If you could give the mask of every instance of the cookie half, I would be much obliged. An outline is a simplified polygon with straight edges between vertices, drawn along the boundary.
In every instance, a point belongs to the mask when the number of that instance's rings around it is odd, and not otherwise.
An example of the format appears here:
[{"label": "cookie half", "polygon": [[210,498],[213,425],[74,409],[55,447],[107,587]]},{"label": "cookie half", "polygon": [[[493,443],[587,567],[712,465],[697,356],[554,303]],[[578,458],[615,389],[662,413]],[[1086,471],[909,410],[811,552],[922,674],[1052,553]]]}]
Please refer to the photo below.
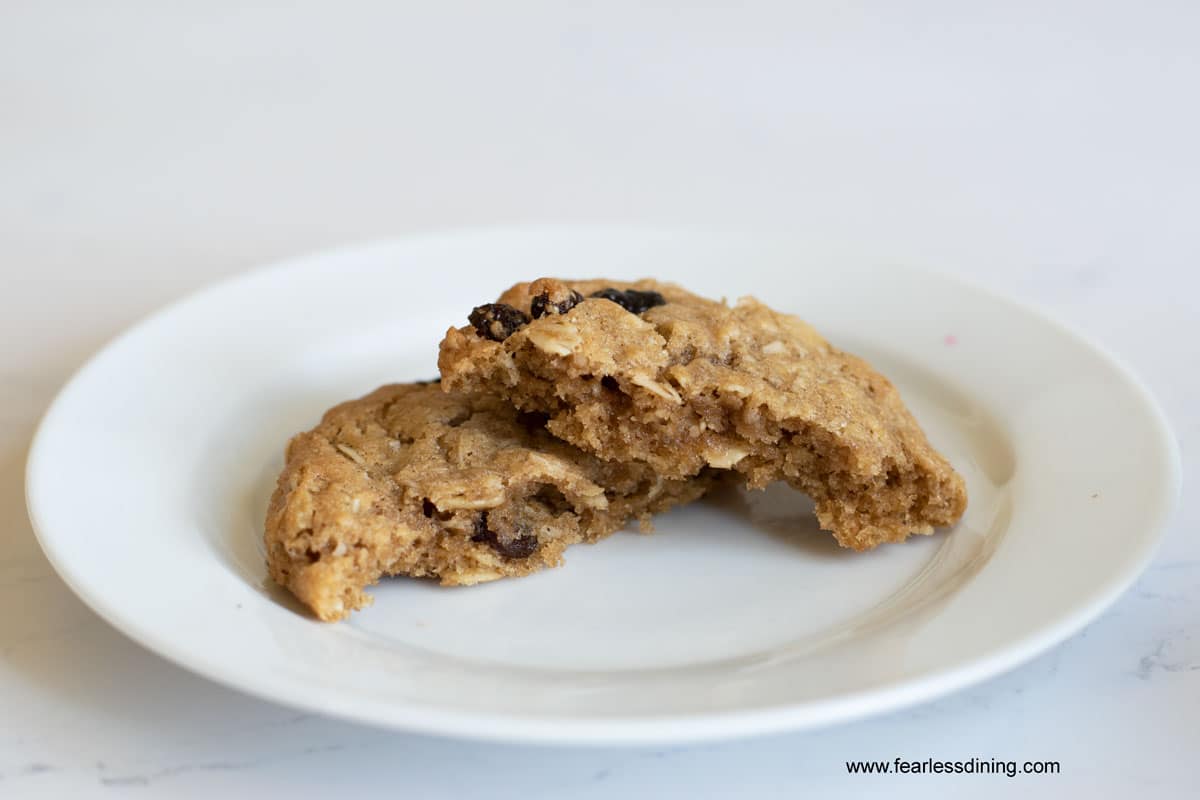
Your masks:
[{"label": "cookie half", "polygon": [[546,278],[512,287],[494,303],[475,308],[467,326],[450,329],[441,344],[439,362],[444,389],[502,396],[522,410],[546,414],[552,434],[614,463],[646,463],[655,473],[682,479],[709,467],[736,470],[754,488],[782,479],[813,497],[819,522],[844,546],[862,550],[955,523],[963,514],[967,501],[964,481],[930,443],[891,383],[862,360],[833,347],[808,324],[748,297],[731,306],[656,281],[562,280]]},{"label": "cookie half", "polygon": [[317,427],[292,439],[287,449],[286,463],[270,503],[264,533],[270,574],[323,620],[337,620],[371,601],[364,589],[388,574],[435,578],[445,585],[468,585],[560,565],[566,546],[601,539],[636,519],[648,522],[649,515],[701,496],[712,482],[711,476],[664,479],[646,463],[622,464],[601,460],[551,436],[544,428],[545,417],[521,413],[502,400],[445,393],[435,384],[386,385],[365,397],[332,408]]}]

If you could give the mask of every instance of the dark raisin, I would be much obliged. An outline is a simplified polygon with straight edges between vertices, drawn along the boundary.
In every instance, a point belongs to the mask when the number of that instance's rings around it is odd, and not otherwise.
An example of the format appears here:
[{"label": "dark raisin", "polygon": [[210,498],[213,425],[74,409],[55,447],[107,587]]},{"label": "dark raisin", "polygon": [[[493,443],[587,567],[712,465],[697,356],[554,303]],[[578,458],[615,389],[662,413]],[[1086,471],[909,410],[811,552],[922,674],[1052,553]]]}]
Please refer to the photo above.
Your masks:
[{"label": "dark raisin", "polygon": [[529,323],[530,319],[525,313],[514,307],[501,303],[482,305],[474,308],[469,317],[469,321],[480,336],[496,341],[503,341],[523,326]]},{"label": "dark raisin", "polygon": [[423,498],[422,511],[424,516],[431,519],[437,509],[434,503],[429,498]]},{"label": "dark raisin", "polygon": [[528,534],[523,534],[507,541],[499,541],[498,545],[493,545],[501,555],[509,558],[520,559],[528,557],[534,553],[539,547],[539,541],[536,535]]},{"label": "dark raisin", "polygon": [[619,384],[616,379],[607,375],[602,377],[601,381],[601,385],[605,388],[612,390],[619,390]]},{"label": "dark raisin", "polygon": [[633,289],[622,291],[612,288],[605,288],[592,294],[591,297],[596,298],[606,299],[616,303],[631,313],[640,315],[651,308],[666,304],[666,300],[660,293],[653,291],[644,291]]},{"label": "dark raisin", "polygon": [[637,309],[634,313],[640,314],[649,309],[658,306],[665,305],[667,301],[661,294],[655,291],[640,291],[631,289],[626,292],[627,296],[631,298]]},{"label": "dark raisin", "polygon": [[484,511],[475,519],[474,530],[471,541],[481,543],[486,543],[504,557],[518,559],[528,557],[537,550],[539,543],[537,536],[532,534],[521,534],[507,539],[503,539],[488,527],[488,512]]},{"label": "dark raisin", "polygon": [[585,299],[577,290],[571,290],[565,298],[555,301],[551,301],[550,291],[546,290],[532,299],[531,304],[531,315],[535,320],[549,314],[565,314]]},{"label": "dark raisin", "polygon": [[605,288],[592,293],[590,297],[610,300],[628,310],[627,299],[624,293],[614,288]]}]

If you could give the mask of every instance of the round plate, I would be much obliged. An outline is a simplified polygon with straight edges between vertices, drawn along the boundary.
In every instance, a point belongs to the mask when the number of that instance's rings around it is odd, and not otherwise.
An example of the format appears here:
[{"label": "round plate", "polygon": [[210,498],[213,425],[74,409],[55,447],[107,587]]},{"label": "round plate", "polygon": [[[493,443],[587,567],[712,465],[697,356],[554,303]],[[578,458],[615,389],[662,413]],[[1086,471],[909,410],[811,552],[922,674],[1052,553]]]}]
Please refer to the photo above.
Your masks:
[{"label": "round plate", "polygon": [[[1025,307],[933,273],[861,263],[826,247],[770,237],[587,228],[490,230],[432,235],[316,255],[245,275],[192,296],[140,323],[104,349],[71,380],[46,414],[30,454],[26,486],[30,515],[49,560],[81,599],[128,636],[190,670],[246,692],[305,709],[395,728],[472,737],[565,743],[699,740],[815,726],[917,702],[986,678],[1033,656],[1080,628],[1114,600],[1148,562],[1179,489],[1178,453],[1160,412],[1137,380],[1098,349]],[[665,278],[716,298],[752,294],[807,319],[835,343],[865,357],[895,382],[934,442],[966,477],[972,501],[957,529],[860,554],[841,550],[815,525],[805,498],[781,486],[753,494],[734,490],[661,516],[651,537],[629,532],[568,551],[565,566],[522,579],[452,590],[424,580],[390,579],[374,589],[375,605],[336,625],[313,621],[265,576],[261,533],[265,508],[288,436],[315,424],[324,408],[388,382],[431,378],[442,333],[513,282],[545,275]]]}]

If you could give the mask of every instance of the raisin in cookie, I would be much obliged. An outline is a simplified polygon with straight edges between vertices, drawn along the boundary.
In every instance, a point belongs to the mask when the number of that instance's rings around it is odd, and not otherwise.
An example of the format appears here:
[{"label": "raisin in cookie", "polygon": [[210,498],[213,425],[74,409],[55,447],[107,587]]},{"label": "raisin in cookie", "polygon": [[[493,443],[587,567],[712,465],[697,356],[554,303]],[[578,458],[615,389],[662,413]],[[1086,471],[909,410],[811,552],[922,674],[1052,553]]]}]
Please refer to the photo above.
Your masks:
[{"label": "raisin in cookie", "polygon": [[732,306],[698,297],[674,285],[645,280],[634,283],[595,280],[563,281],[546,278],[512,287],[496,303],[476,308],[468,326],[449,330],[441,345],[439,362],[445,390],[480,392],[504,397],[522,410],[547,414],[550,433],[614,463],[647,463],[656,473],[681,478],[711,466],[735,470],[755,489],[780,478],[813,497],[819,521],[842,545],[861,550],[956,522],[966,507],[965,482],[932,447],[891,383],[859,358],[834,348],[805,322],[746,297]]},{"label": "raisin in cookie", "polygon": [[700,496],[711,482],[710,475],[692,479],[662,479],[644,462],[628,465],[602,461],[548,435],[539,416],[519,413],[510,405],[494,399],[447,394],[434,384],[386,385],[366,397],[331,408],[318,427],[294,438],[288,446],[285,466],[270,503],[264,533],[270,574],[324,620],[336,620],[371,601],[364,589],[384,576],[398,574],[438,578],[444,585],[468,585],[558,565],[568,544],[595,541],[621,528],[633,517],[647,522],[649,515]]}]

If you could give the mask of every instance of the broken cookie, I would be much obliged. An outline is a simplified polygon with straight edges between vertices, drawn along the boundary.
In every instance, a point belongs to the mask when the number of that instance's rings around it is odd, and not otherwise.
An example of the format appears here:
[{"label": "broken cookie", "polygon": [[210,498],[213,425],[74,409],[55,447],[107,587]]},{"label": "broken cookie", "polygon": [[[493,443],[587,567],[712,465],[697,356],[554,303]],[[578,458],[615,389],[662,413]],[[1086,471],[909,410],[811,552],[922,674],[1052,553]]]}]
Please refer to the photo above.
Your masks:
[{"label": "broken cookie", "polygon": [[[546,278],[514,286],[499,298],[508,319],[518,322],[498,337],[476,325],[450,329],[442,342],[439,360],[444,390],[502,397],[521,410],[546,414],[550,433],[615,465],[645,464],[657,475],[683,480],[709,467],[736,470],[753,489],[781,479],[813,497],[819,522],[844,546],[863,550],[957,522],[967,505],[964,481],[928,441],[891,383],[860,358],[836,349],[804,321],[746,297],[733,306],[696,296],[676,286],[653,281],[561,280]],[[575,299],[553,315],[532,313],[550,297]]]},{"label": "broken cookie", "polygon": [[646,522],[652,514],[699,497],[713,481],[709,473],[695,478],[665,478],[644,463],[623,464],[604,461],[554,438],[544,428],[546,417],[521,413],[502,400],[443,393],[436,383],[385,386],[362,398],[330,409],[317,427],[292,439],[267,515],[265,537],[269,573],[323,620],[337,620],[371,601],[364,589],[388,574],[435,578],[445,585],[465,585],[525,574],[561,563],[563,550],[571,544],[600,540],[634,519]]}]

